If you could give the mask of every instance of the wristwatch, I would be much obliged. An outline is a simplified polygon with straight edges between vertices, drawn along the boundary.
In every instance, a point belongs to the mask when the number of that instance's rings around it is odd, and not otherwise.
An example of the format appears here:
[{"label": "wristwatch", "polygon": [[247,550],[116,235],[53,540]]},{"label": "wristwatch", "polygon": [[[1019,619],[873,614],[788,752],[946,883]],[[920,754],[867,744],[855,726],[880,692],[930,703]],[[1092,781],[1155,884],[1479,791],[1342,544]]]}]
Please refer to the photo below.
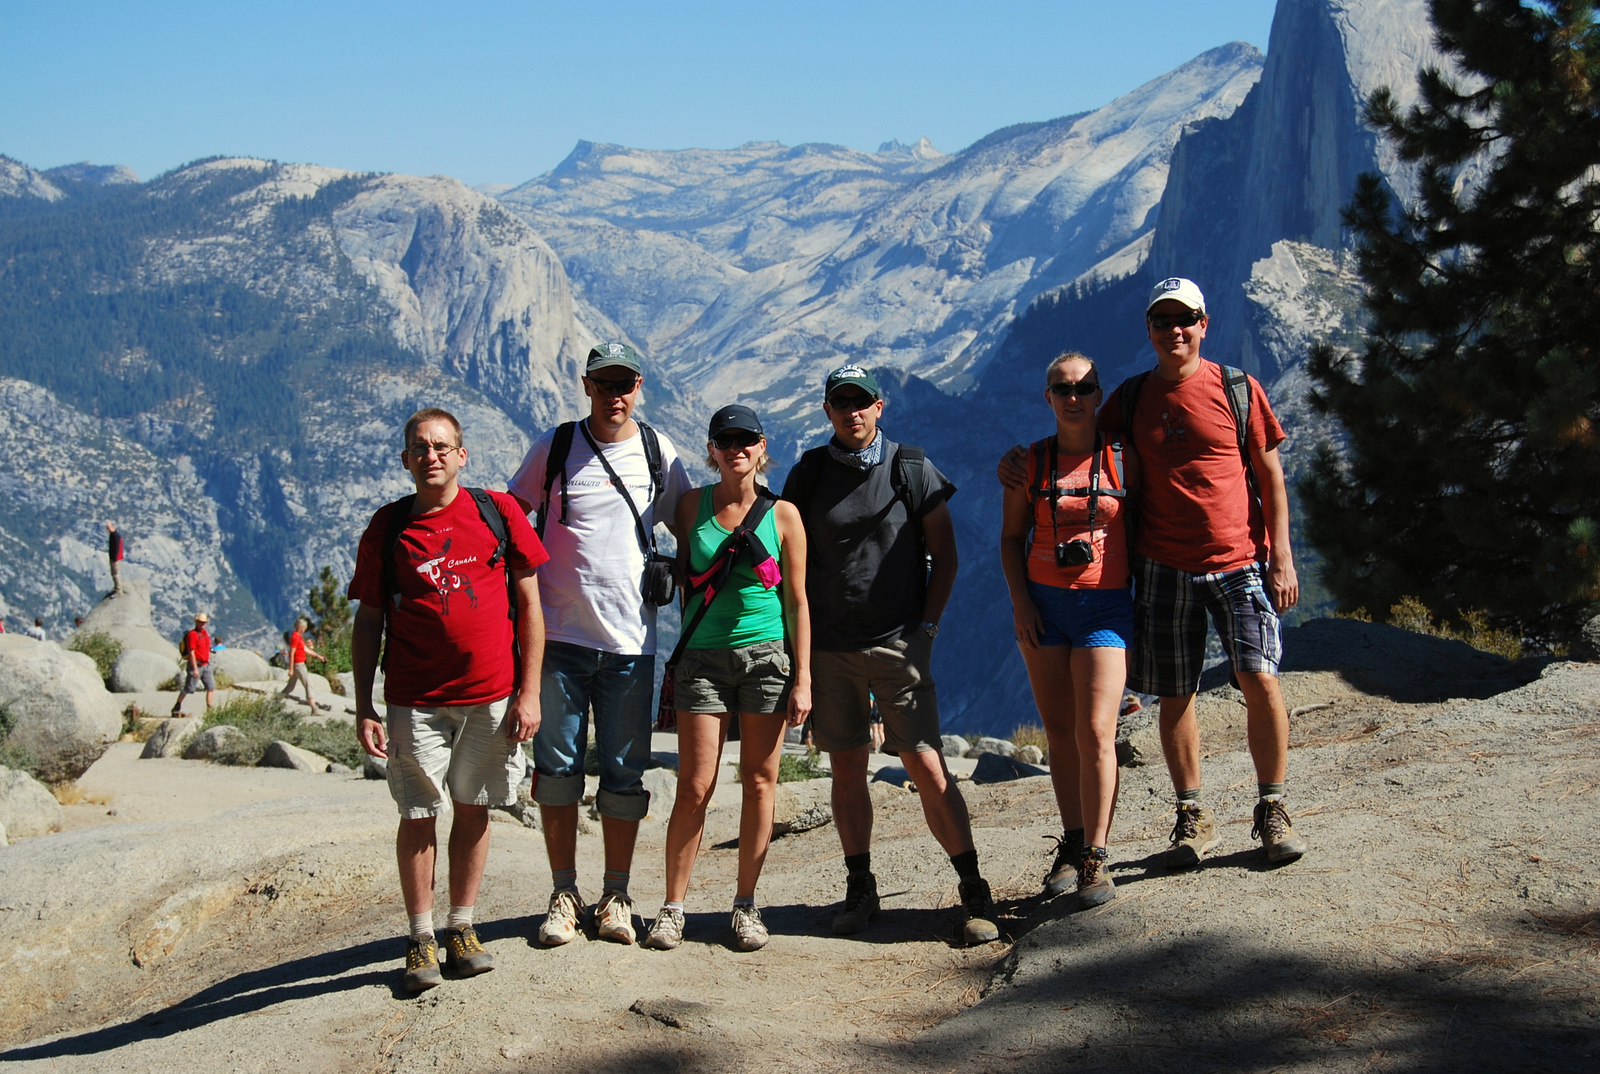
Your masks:
[{"label": "wristwatch", "polygon": [[937,623],[930,621],[924,621],[920,623],[921,629],[925,632],[930,639],[937,638],[940,629]]}]

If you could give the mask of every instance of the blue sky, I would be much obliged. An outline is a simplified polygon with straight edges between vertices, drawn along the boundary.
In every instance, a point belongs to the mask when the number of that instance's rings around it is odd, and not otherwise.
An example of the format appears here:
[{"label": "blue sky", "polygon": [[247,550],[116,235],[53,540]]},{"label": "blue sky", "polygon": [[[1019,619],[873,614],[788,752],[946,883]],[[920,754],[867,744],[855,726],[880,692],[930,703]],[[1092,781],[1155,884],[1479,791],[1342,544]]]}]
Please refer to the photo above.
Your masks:
[{"label": "blue sky", "polygon": [[403,173],[452,175],[471,183],[520,182],[551,169],[580,138],[649,148],[730,147],[747,141],[832,142],[870,150],[886,139],[927,137],[948,153],[1001,126],[1092,109],[1223,42],[1243,40],[1265,50],[1274,0],[1145,0],[1135,5],[1079,0],[965,3],[810,0],[807,4],[568,2],[279,1],[273,4],[0,0],[0,152],[42,168],[82,160],[129,165],[146,178],[199,156],[237,154]]}]

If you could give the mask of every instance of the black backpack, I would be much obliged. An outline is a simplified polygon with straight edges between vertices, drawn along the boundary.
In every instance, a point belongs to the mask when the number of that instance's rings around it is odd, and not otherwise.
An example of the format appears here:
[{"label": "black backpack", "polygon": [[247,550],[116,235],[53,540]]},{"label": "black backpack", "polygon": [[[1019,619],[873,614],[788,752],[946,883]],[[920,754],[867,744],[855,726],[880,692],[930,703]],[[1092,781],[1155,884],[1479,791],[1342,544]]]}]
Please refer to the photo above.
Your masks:
[{"label": "black backpack", "polygon": [[[897,445],[891,464],[890,481],[895,495],[891,503],[898,501],[905,504],[917,545],[918,554],[924,564],[930,563],[925,540],[922,512],[924,501],[922,476],[926,453],[920,446]],[[808,520],[811,506],[821,478],[823,467],[830,457],[825,445],[806,451],[796,463],[785,486],[786,496],[797,507],[804,523]],[[919,580],[926,586],[927,574],[926,569]]]},{"label": "black backpack", "polygon": [[[1238,368],[1224,365],[1222,369],[1225,393],[1235,424],[1237,441],[1243,462],[1249,489],[1256,502],[1261,502],[1255,474],[1248,455],[1248,429],[1251,407],[1248,375]],[[1123,436],[1130,438],[1134,412],[1140,391],[1153,371],[1148,369],[1127,379],[1118,390],[1121,407]]]},{"label": "black backpack", "polygon": [[[401,597],[393,559],[401,536],[411,519],[411,509],[416,498],[413,492],[393,502],[385,534],[382,557],[385,637],[389,634],[390,609],[398,605]],[[504,573],[509,619],[516,620],[516,605],[514,581],[505,561],[509,537],[506,520],[487,491],[481,488],[461,486],[461,491],[470,495],[476,504],[480,517],[496,540],[496,548],[486,564],[489,568],[501,567]],[[385,644],[380,666],[387,668],[388,645]]]},{"label": "black backpack", "polygon": [[[569,503],[567,491],[566,463],[578,423],[570,421],[560,424],[556,429],[547,458],[542,488],[543,496],[537,511],[535,527],[538,536],[543,539],[549,514],[551,488],[559,475],[561,508],[559,520],[563,525],[567,524]],[[642,420],[634,419],[639,427],[651,484],[647,502],[652,501],[664,487],[662,455],[658,437],[652,427]]]}]

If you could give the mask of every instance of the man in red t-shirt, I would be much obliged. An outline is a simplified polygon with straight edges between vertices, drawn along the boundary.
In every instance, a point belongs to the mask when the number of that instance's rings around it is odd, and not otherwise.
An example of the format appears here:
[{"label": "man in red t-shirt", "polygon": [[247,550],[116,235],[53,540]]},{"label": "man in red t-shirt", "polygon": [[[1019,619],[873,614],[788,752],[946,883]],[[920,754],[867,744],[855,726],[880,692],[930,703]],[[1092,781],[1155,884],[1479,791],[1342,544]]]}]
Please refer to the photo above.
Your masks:
[{"label": "man in red t-shirt", "polygon": [[105,525],[108,533],[108,559],[113,586],[112,595],[120,595],[123,591],[120,576],[120,570],[124,555],[124,543],[123,538],[114,521],[107,521]]},{"label": "man in red t-shirt", "polygon": [[[379,509],[363,534],[348,595],[359,602],[351,643],[360,741],[369,754],[387,759],[388,786],[401,811],[397,848],[401,884],[410,920],[404,986],[413,993],[442,983],[432,917],[437,817],[453,799],[454,817],[449,840],[450,917],[440,939],[458,976],[471,976],[494,968],[474,930],[473,915],[489,846],[488,808],[513,804],[526,764],[521,748],[541,724],[540,681],[544,634],[535,570],[549,558],[516,502],[506,493],[487,493],[507,535],[503,562],[492,563],[498,542],[471,491],[458,486],[458,473],[468,460],[459,422],[446,411],[429,407],[406,422],[402,463],[414,479],[415,494]],[[386,723],[374,709],[372,692],[384,634]],[[383,561],[395,511],[407,512],[387,572]]]},{"label": "man in red t-shirt", "polygon": [[175,718],[180,716],[183,702],[187,695],[204,689],[207,709],[211,708],[215,701],[215,689],[213,672],[209,664],[211,652],[211,640],[206,628],[209,618],[208,614],[202,611],[194,615],[194,628],[185,633],[180,644],[180,652],[185,661],[185,678],[170,715]]},{"label": "man in red t-shirt", "polygon": [[304,616],[296,619],[293,629],[286,636],[288,650],[287,658],[290,668],[288,679],[281,696],[292,697],[296,683],[303,685],[306,697],[306,705],[314,711],[319,707],[327,709],[332,707],[327,704],[318,705],[314,700],[306,664],[307,654],[325,662],[327,657],[307,645],[304,639],[304,631],[310,626]]}]

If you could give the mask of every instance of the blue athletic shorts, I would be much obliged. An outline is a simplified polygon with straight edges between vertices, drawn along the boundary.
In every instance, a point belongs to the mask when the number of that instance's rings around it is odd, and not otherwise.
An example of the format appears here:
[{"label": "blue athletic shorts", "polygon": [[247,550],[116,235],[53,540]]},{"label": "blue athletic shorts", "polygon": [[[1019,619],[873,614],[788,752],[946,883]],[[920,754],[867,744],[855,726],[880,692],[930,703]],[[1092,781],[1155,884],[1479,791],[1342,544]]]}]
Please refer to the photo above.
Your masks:
[{"label": "blue athletic shorts", "polygon": [[1131,648],[1134,625],[1133,602],[1128,588],[1108,589],[1069,588],[1047,585],[1029,580],[1028,589],[1044,623],[1041,645],[1051,646]]}]

